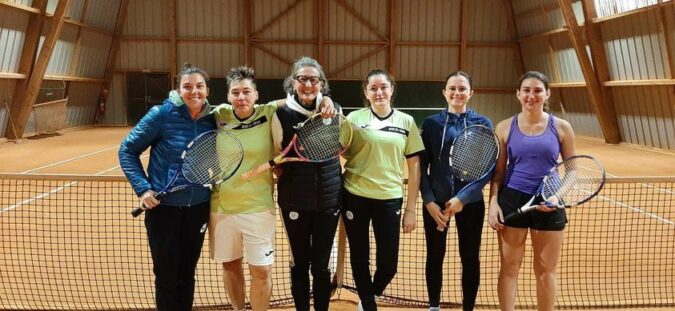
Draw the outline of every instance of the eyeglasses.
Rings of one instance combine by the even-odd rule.
[[[309,81],[311,85],[315,85],[321,81],[320,77],[316,76],[296,76],[294,79],[302,84],[306,84]]]
[[[465,94],[469,92],[470,90],[467,88],[457,88],[451,87],[446,89],[447,92],[450,92],[458,94]]]

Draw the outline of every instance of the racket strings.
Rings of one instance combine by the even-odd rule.
[[[468,182],[480,179],[484,175],[490,170],[495,162],[499,152],[499,144],[491,129],[480,127],[472,127],[462,132],[454,142],[451,150],[450,161],[452,170],[454,175],[460,178],[460,180]]]
[[[187,152],[184,158],[183,173],[186,179],[193,183],[202,184],[215,184],[232,175],[238,168],[242,158],[243,153],[241,145],[237,139],[230,134],[222,132],[213,132],[199,138],[195,141]]]
[[[310,119],[296,130],[297,138],[295,144],[295,150],[298,156],[309,160],[318,161],[327,160],[339,156],[347,147],[351,141],[351,127],[344,117],[337,115],[329,122],[325,122],[319,115]]]
[[[542,194],[544,198],[549,198],[553,197],[557,200],[556,204],[560,206],[571,206],[579,204],[585,201],[599,191],[604,182],[604,170],[600,164],[592,158],[582,157],[577,157],[566,161],[546,177]]]

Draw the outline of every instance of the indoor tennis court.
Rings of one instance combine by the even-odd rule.
[[[0,264],[3,281],[0,290],[4,309],[151,309],[153,305],[152,271],[142,219],[132,219],[128,212],[138,202],[119,173],[116,143],[130,130],[123,127],[97,127],[86,129],[70,130],[51,137],[28,139],[19,144],[7,143],[0,145],[0,161],[11,175],[2,174],[2,215],[0,225],[2,236]],[[675,156],[671,153],[628,145],[600,146],[597,140],[579,137],[579,153],[595,154],[603,163],[610,177],[602,193],[585,206],[572,210],[559,271],[559,306],[572,309],[593,308],[617,309],[662,306],[666,311],[674,304],[672,292],[675,237],[675,212],[671,203],[675,194],[673,177],[656,177],[675,175]],[[411,234],[402,236],[399,272],[385,293],[383,302],[394,310],[424,307],[426,296],[424,277],[424,235],[419,228]],[[220,267],[209,258],[206,244],[199,266],[196,306],[211,309],[227,308],[228,300],[222,285]],[[486,227],[482,251],[482,278],[478,301],[480,308],[495,309],[498,305],[495,294],[498,259],[495,233]],[[287,275],[288,249],[280,219],[277,228],[277,260],[274,270],[273,303],[280,308],[292,306]],[[349,249],[342,239],[337,245],[333,264],[337,271],[343,270],[340,285],[333,296],[335,309],[340,310],[354,308],[356,300],[348,263]],[[449,239],[449,255],[444,267],[447,278],[442,297],[447,307],[457,306],[461,299],[458,266],[456,239]],[[526,308],[534,307],[534,284],[530,262],[526,259],[523,266],[519,305]],[[641,176],[634,176],[622,167],[633,161],[655,164]],[[47,149],[52,150],[31,161],[23,160]],[[345,249],[345,258],[339,260],[337,249]]]

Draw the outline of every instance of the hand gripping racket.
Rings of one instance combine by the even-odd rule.
[[[282,163],[297,161],[304,162],[319,163],[338,158],[342,154],[346,151],[351,142],[353,134],[352,126],[343,115],[338,114],[331,118],[327,119],[322,118],[320,114],[316,114],[303,122],[295,126],[296,132],[287,147],[275,158],[241,175],[246,181]],[[298,157],[286,157],[292,148]]]
[[[532,205],[533,202],[543,200],[545,205],[552,207],[556,207],[560,209],[574,207],[588,201],[598,194],[603,187],[605,182],[605,171],[600,162],[591,156],[585,155],[576,155],[565,160],[553,167],[545,177],[535,195],[525,204],[517,210],[504,218],[504,223],[518,216],[536,209],[537,204]]]
[[[187,145],[181,156],[180,166],[166,187],[153,196],[157,199],[160,200],[168,194],[191,187],[201,186],[210,188],[211,189],[234,175],[241,164],[243,157],[243,149],[240,141],[232,134],[228,132],[217,130],[211,130],[200,135]],[[139,216],[145,209],[138,207],[132,210],[132,215],[135,217]],[[175,185],[181,173],[187,183],[183,184]]]
[[[473,185],[492,173],[497,161],[500,146],[498,137],[492,129],[482,125],[473,125],[467,127],[459,133],[451,146],[449,157],[449,163],[452,174],[454,176],[462,182],[467,184],[463,187],[454,192],[458,194],[461,190]],[[437,229],[442,232],[445,229],[439,226]]]

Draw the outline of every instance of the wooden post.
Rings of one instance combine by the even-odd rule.
[[[111,41],[111,45],[104,76],[104,82],[101,87],[99,98],[99,106],[95,115],[94,122],[95,124],[99,119],[101,114],[105,108],[105,103],[109,95],[108,91],[112,82],[117,56],[120,46],[120,38],[122,34],[126,19],[129,0],[122,0],[118,11],[116,24],[114,34]]]
[[[13,98],[13,109],[10,118],[15,127],[14,131],[8,133],[7,139],[21,139],[25,131],[32,108],[42,84],[43,78],[45,73],[54,48],[64,24],[66,10],[71,0],[60,0],[57,5],[53,18],[51,21],[50,29],[45,38],[41,49],[34,66],[27,79],[27,83],[25,89],[15,90],[15,94],[19,94]]]
[[[317,44],[316,53],[318,62],[327,69],[325,62],[326,61],[325,54],[325,32],[327,20],[326,15],[326,0],[319,0],[315,2],[315,28],[317,32]]]
[[[462,0],[460,5],[461,5],[460,33],[460,41],[459,64],[459,70],[465,71],[467,70],[466,65],[467,53],[468,21],[468,10],[469,0]]]
[[[176,78],[178,73],[177,70],[178,65],[177,54],[177,19],[176,0],[169,0],[169,25],[170,47],[170,88],[175,90],[176,86]]]
[[[513,57],[516,67],[516,72],[519,77],[523,75],[525,71],[522,52],[521,44],[520,44],[516,25],[514,19],[513,8],[511,0],[503,0],[502,2],[505,9],[507,22],[507,29],[515,45],[513,49]]]
[[[253,31],[252,32],[253,17],[252,0],[243,0],[244,14],[244,61],[247,66],[254,66],[253,61],[253,47],[252,43]]]
[[[388,72],[395,77],[396,73],[396,66],[395,68],[396,60],[396,40],[397,32],[396,34],[397,13],[397,4],[396,0],[390,0],[389,28],[389,45]]]
[[[7,137],[16,137],[16,127],[12,124],[14,121],[11,117],[15,112],[19,110],[19,100],[12,100],[15,99],[20,99],[28,83],[28,79],[32,70],[40,38],[44,23],[47,0],[35,0],[33,3],[33,8],[37,9],[41,12],[31,14],[26,32],[25,42],[23,47],[19,65],[18,72],[26,77],[17,81],[14,89],[13,96],[10,100],[11,104],[9,109],[10,113],[10,122],[9,121],[5,132]],[[21,139],[19,138],[11,138],[14,139]]]
[[[598,31],[594,27],[592,21],[592,16],[588,15],[588,0],[583,1],[589,41],[594,61],[592,64],[586,51],[586,43],[584,39],[584,29],[578,25],[577,21],[572,8],[571,0],[557,0],[568,28],[568,32],[581,67],[586,82],[591,104],[596,114],[602,130],[606,142],[616,144],[620,143],[620,136],[617,118],[614,105],[611,99],[611,93],[602,84],[601,77],[607,76],[606,62],[602,40]],[[597,65],[594,71],[593,64]]]

